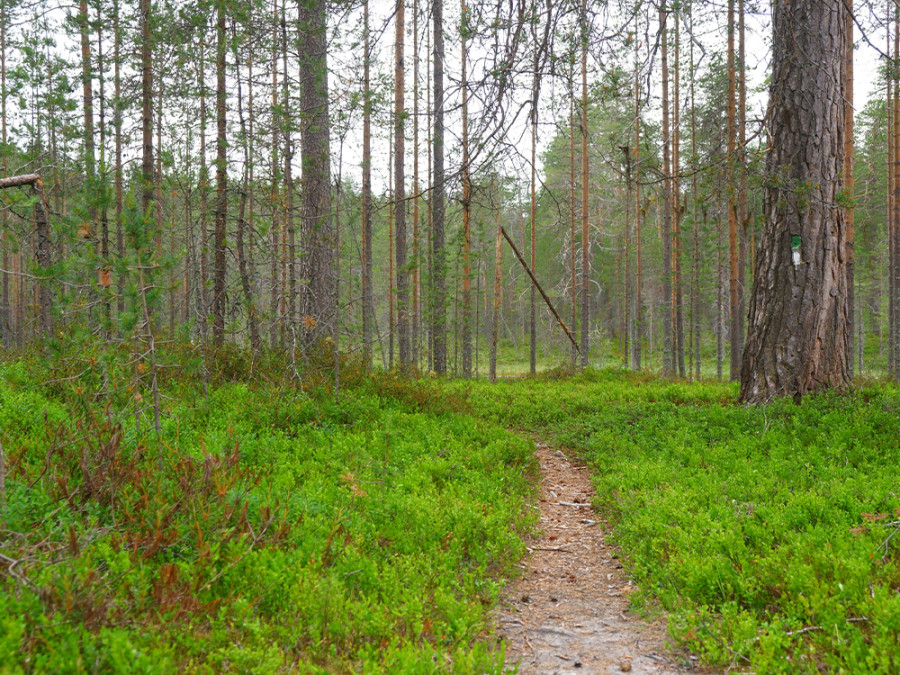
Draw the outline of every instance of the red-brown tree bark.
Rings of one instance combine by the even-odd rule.
[[[800,397],[824,389],[845,387],[849,380],[848,362],[850,354],[848,293],[847,238],[843,168],[845,124],[844,105],[846,74],[844,63],[849,14],[840,0],[798,0],[776,4],[773,18],[774,38],[770,125],[772,140],[767,160],[764,205],[765,222],[757,255],[746,347],[743,355],[740,401],[760,404],[780,396]]]

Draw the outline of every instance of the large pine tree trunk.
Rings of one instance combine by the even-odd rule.
[[[324,0],[300,0],[300,32],[305,48],[300,52],[302,186],[302,217],[303,273],[302,312],[306,320],[304,325],[309,337],[330,335],[336,312],[334,261],[335,233],[334,220],[331,212],[329,123],[328,94],[326,4]]]
[[[760,403],[778,396],[792,396],[797,400],[805,394],[829,388],[840,388],[848,384],[850,351],[848,303],[847,230],[843,198],[844,119],[846,22],[851,19],[841,0],[796,0],[776,5],[773,18],[774,38],[770,128],[772,136],[764,198],[765,223],[757,256],[747,338],[741,376],[741,402]]]
[[[397,310],[396,324],[400,365],[405,367],[410,363],[411,355],[409,332],[409,276],[407,268],[407,249],[405,175],[405,54],[404,46],[405,34],[405,0],[397,0],[395,16],[395,61],[394,114],[394,210]]]

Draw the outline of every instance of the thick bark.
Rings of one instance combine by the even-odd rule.
[[[776,5],[773,19],[774,39],[771,97],[771,146],[767,161],[764,199],[765,223],[756,260],[748,337],[743,360],[740,401],[758,404],[780,396],[793,396],[798,402],[801,396],[827,388],[842,388],[849,382],[848,361],[851,357],[848,329],[847,231],[845,213],[840,203],[843,188],[845,67],[844,59],[849,17],[840,0],[796,0]]]
[[[304,324],[308,338],[330,335],[336,318],[336,310],[334,262],[335,228],[331,209],[327,50],[326,0],[300,0],[300,31],[305,47],[300,54],[302,183],[302,215],[303,272],[302,313],[307,319]]]

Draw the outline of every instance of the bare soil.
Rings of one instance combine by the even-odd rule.
[[[629,612],[629,594],[637,590],[625,574],[616,549],[604,540],[604,523],[594,512],[590,502],[594,494],[587,468],[579,461],[569,458],[561,451],[539,442],[537,452],[542,471],[539,505],[541,513],[540,535],[531,544],[529,557],[523,561],[523,576],[507,588],[498,612],[499,634],[507,643],[507,666],[524,675],[579,674],[639,673],[678,674],[691,671],[695,658],[668,649],[665,643],[666,633],[663,619],[648,622]]]

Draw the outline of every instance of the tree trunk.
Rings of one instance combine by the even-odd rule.
[[[371,56],[369,18],[369,1],[365,0],[363,7],[364,11],[364,44],[363,135],[361,225],[362,231],[362,325],[363,357],[366,368],[371,367],[372,351],[372,337],[374,321],[374,304],[372,284],[372,229],[371,216],[372,206],[371,183],[371,111],[372,107],[370,77],[370,60]]]
[[[216,200],[214,246],[213,297],[212,309],[213,319],[213,344],[220,347],[224,342],[225,332],[225,283],[226,267],[225,252],[227,201],[226,151],[227,147],[226,126],[226,100],[225,77],[226,55],[226,22],[224,0],[217,0],[217,46],[216,69],[217,81],[216,94],[217,142],[216,169]]]
[[[586,0],[582,0],[582,15],[583,27],[581,63],[582,77],[581,120],[581,134],[582,138],[581,153],[582,167],[581,222],[581,260],[582,264],[581,277],[581,322],[580,347],[581,367],[586,368],[589,362],[590,334],[590,281],[592,273],[591,264],[591,250],[589,238],[589,196],[590,182],[588,144],[588,93],[587,74],[588,30],[586,8]]]
[[[675,368],[673,348],[672,288],[672,185],[669,104],[668,42],[667,33],[667,10],[661,5],[659,17],[661,38],[662,100],[663,184],[663,200],[661,236],[662,240],[662,258],[663,266],[662,281],[663,349],[663,376],[671,376],[675,374]]]
[[[472,373],[472,329],[471,270],[470,258],[471,252],[471,185],[469,161],[470,155],[468,128],[467,42],[468,24],[468,12],[465,0],[461,1],[461,56],[462,132],[462,164],[461,168],[463,223],[463,278],[462,301],[463,310],[462,325],[462,368],[464,377],[468,379]]]
[[[328,42],[325,0],[299,0],[301,37],[305,46],[300,55],[302,173],[303,189],[302,193],[303,295],[303,313],[307,320],[307,338],[330,335],[336,316],[334,261],[335,229],[331,211],[329,121],[327,53]]]
[[[855,193],[854,166],[854,132],[853,83],[854,79],[853,60],[854,56],[853,33],[853,0],[845,0],[845,7],[850,16],[845,22],[846,31],[844,63],[845,73],[845,95],[844,114],[845,118],[844,159],[843,173],[844,179],[846,231],[846,240],[847,252],[846,256],[847,274],[848,331],[850,344],[848,363],[848,375],[852,379],[854,371],[853,366],[854,321],[855,307],[854,281],[855,265],[854,259],[855,217],[854,207]]]
[[[431,311],[433,344],[433,370],[439,374],[445,373],[447,366],[447,342],[445,314],[446,294],[446,261],[444,241],[445,198],[444,147],[444,71],[443,0],[434,0],[432,7],[433,17],[434,52],[434,103],[433,178],[434,182],[431,207],[432,219],[432,280],[433,286]]]
[[[404,368],[409,365],[411,355],[409,333],[409,277],[407,267],[407,249],[405,183],[405,51],[404,47],[405,33],[405,0],[396,0],[395,22],[394,121],[394,219],[397,304],[396,324],[400,365]]]
[[[793,396],[796,402],[804,395],[828,388],[842,388],[849,382],[848,361],[851,357],[848,329],[847,225],[841,204],[844,145],[845,49],[849,16],[840,0],[796,0],[776,5],[773,18],[774,38],[771,93],[771,147],[767,160],[764,205],[766,220],[756,261],[748,338],[743,360],[740,401],[759,404],[778,396]]]
[[[730,345],[730,380],[736,380],[740,378],[741,358],[741,345],[743,333],[743,316],[741,311],[738,239],[738,191],[735,185],[737,181],[736,128],[735,48],[734,44],[735,24],[734,0],[728,0],[728,44],[727,48],[728,94],[727,108],[728,112],[727,145],[731,185],[728,190],[729,254]]]

